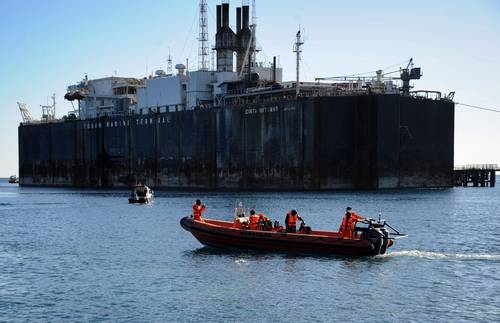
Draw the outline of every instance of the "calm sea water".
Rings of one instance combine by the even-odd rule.
[[[500,321],[500,188],[468,188],[371,192],[285,193],[216,193],[158,192],[154,204],[149,206],[127,205],[128,192],[45,188],[23,188],[3,182],[0,186],[0,322],[64,322],[87,321],[128,322],[335,322],[359,321],[376,322],[417,322]],[[222,251],[203,247],[188,233],[179,226],[179,219],[190,213],[191,203],[200,197],[207,206],[206,217],[230,219],[237,200],[283,221],[286,209],[296,208],[312,228],[337,229],[346,206],[351,206],[361,214],[377,218],[378,213],[410,237],[398,241],[387,255],[370,258],[352,258]]]

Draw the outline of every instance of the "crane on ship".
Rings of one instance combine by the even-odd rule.
[[[51,95],[52,104],[40,105],[42,112],[42,116],[40,121],[45,122],[50,122],[56,120],[56,107],[55,94]],[[27,103],[17,102],[23,121],[23,123],[31,123],[35,122],[35,120],[30,112],[27,107]]]
[[[22,116],[23,122],[24,123],[29,123],[33,121],[33,118],[25,103],[17,102],[18,106]]]
[[[405,95],[409,95],[411,87],[409,82],[412,80],[417,80],[422,77],[421,68],[419,67],[414,67],[413,58],[411,58],[403,63],[407,63],[406,68],[400,68],[396,70],[389,72],[384,72],[382,69],[374,71],[362,73],[343,76],[327,77],[318,77],[314,79],[317,81],[347,81],[351,82],[364,81],[370,81],[375,78],[372,76],[362,76],[364,75],[376,73],[376,80],[380,82],[392,80],[402,80],[402,85],[399,90]],[[393,77],[387,77],[387,75],[397,74],[395,73],[399,73],[399,76]],[[396,64],[388,67],[389,68],[400,64]]]

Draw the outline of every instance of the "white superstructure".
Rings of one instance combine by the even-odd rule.
[[[143,81],[135,78],[117,77],[113,76],[99,79],[89,80],[87,77],[78,84],[69,86],[65,98],[71,101],[75,100],[79,100],[79,114],[81,119],[90,119],[105,116],[109,116],[125,114],[129,113],[129,107],[137,103],[137,88],[143,84]]]
[[[378,71],[376,77],[345,77],[317,78],[314,83],[300,81],[300,58],[303,42],[300,30],[297,34],[294,50],[297,56],[297,79],[293,82],[283,82],[283,71],[276,62],[276,56],[269,65],[256,61],[256,54],[259,50],[255,39],[256,21],[254,0],[252,12],[252,25],[250,25],[250,7],[246,2],[240,7],[236,8],[236,28],[233,32],[230,22],[229,3],[225,2],[216,6],[216,32],[214,49],[217,53],[217,64],[213,64],[216,70],[209,70],[208,66],[207,5],[205,0],[200,0],[200,34],[199,67],[198,71],[189,71],[186,65],[180,63],[175,66],[177,72],[173,74],[171,55],[168,59],[167,74],[162,69],[145,78],[109,77],[90,80],[86,77],[78,84],[69,86],[65,98],[71,101],[78,100],[78,112],[80,119],[89,119],[115,115],[144,114],[195,110],[215,107],[236,102],[249,102],[243,97],[248,96],[254,97],[271,93],[276,98],[288,98],[289,92],[295,91],[295,98],[304,95],[338,95],[349,92],[388,93],[399,93],[400,90],[392,80],[401,79],[406,81],[406,92],[410,91],[409,80],[420,78],[420,69],[409,69],[412,59],[406,69],[401,70],[401,78],[387,78],[382,70]],[[333,83],[320,83],[320,81],[333,81]],[[237,97],[231,101],[225,99]]]
[[[131,108],[137,114],[145,114],[153,112],[182,111],[185,109],[185,89],[187,85],[187,79],[185,75],[179,75],[174,76],[170,75],[162,75],[145,80],[145,85],[137,89],[137,104]]]

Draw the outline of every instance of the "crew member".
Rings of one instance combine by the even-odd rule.
[[[259,230],[270,231],[268,230],[272,229],[272,224],[268,217],[261,213],[258,214],[259,219],[258,226],[259,226]]]
[[[197,199],[195,203],[192,207],[193,211],[193,216],[194,220],[202,221],[202,214],[205,210],[206,209],[205,205],[202,205],[201,200]]]
[[[296,210],[292,210],[287,213],[285,221],[286,227],[286,232],[289,233],[296,233],[296,226],[297,220],[299,220],[303,222],[303,220],[298,214]]]
[[[139,182],[135,189],[136,193],[139,197],[144,197],[146,195],[147,191],[146,186],[141,182]]]
[[[259,217],[254,210],[252,210],[250,211],[249,224],[249,229],[254,230],[258,230],[259,228]]]
[[[347,238],[350,239],[353,237],[353,233],[355,226],[357,222],[365,219],[365,218],[357,214],[353,211],[351,207],[347,207],[346,212],[342,220],[341,227],[340,225],[339,232],[343,238]]]

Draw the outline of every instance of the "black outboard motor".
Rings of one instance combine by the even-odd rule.
[[[373,245],[373,255],[385,254],[386,251],[389,244],[389,232],[385,226],[385,222],[377,221],[372,219],[368,219],[360,223],[364,223],[368,224],[368,227],[362,228],[356,228],[356,231],[362,231],[362,239],[367,240]]]

